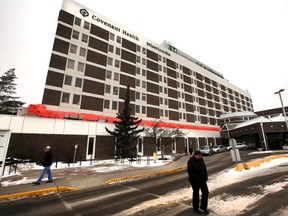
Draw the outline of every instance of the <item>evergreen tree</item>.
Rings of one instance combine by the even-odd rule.
[[[24,105],[25,103],[18,100],[20,98],[18,97],[13,96],[16,92],[15,93],[16,88],[15,79],[17,79],[16,75],[15,74],[15,68],[13,68],[4,73],[5,74],[0,77],[0,114],[17,114],[17,112],[18,108]]]
[[[129,86],[127,86],[127,90],[126,95],[124,99],[124,106],[123,113],[121,114],[117,113],[116,118],[120,120],[121,121],[114,121],[115,127],[114,131],[110,131],[105,127],[106,131],[110,134],[114,136],[116,143],[116,150],[115,155],[117,159],[120,158],[124,158],[122,159],[128,158],[132,159],[135,155],[136,146],[136,142],[140,135],[139,133],[140,133],[145,129],[138,129],[137,131],[138,125],[138,124],[143,120],[130,114],[131,110],[130,105]]]

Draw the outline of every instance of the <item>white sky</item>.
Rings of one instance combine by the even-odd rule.
[[[171,0],[148,0],[140,2],[131,0],[76,0],[81,4],[103,15],[138,34],[159,44],[164,40],[170,41],[175,47],[219,72],[232,83],[241,88],[251,93],[255,111],[279,107],[281,106],[279,97],[273,93],[282,88],[286,89],[282,94],[284,106],[288,106],[288,66],[287,62],[288,52],[288,0],[181,0],[177,1]],[[17,82],[17,96],[28,105],[41,103],[52,48],[56,30],[58,15],[62,5],[62,0],[2,0],[0,10],[1,15],[0,24],[1,28],[0,41],[1,45],[0,52],[0,75],[12,68],[16,68]]]

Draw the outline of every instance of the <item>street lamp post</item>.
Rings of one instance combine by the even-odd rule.
[[[288,123],[285,110],[282,99],[281,92],[285,91],[283,90],[285,89],[280,89],[280,90],[274,93],[275,94],[279,94],[281,104],[283,111],[284,117],[286,124],[286,128],[288,131]]]

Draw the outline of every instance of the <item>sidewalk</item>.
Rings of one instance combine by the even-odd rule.
[[[163,174],[177,171],[182,169],[186,169],[186,165],[190,155],[185,155],[187,156],[182,156],[176,160],[166,165],[161,166],[141,167],[133,167],[122,170],[105,173],[97,173],[93,171],[93,167],[88,168],[86,167],[82,167],[62,169],[58,169],[52,170],[54,181],[53,183],[45,183],[46,178],[47,176],[44,177],[44,181],[42,181],[41,185],[33,185],[32,183],[39,175],[40,171],[38,170],[25,171],[25,173],[23,173],[21,179],[24,175],[28,183],[30,178],[30,183],[4,187],[0,187],[0,201],[7,199],[38,195],[45,194],[53,192],[61,191],[74,190],[78,190],[91,187],[99,187],[99,186],[120,181],[144,177]],[[2,178],[2,182],[8,180],[12,182],[18,180],[19,176],[14,176]]]

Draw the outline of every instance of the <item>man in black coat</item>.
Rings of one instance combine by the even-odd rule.
[[[48,176],[48,181],[45,182],[48,183],[53,182],[53,178],[50,167],[52,165],[53,155],[50,149],[50,146],[46,146],[44,149],[45,155],[43,160],[41,164],[44,166],[42,167],[44,167],[40,176],[36,182],[33,182],[33,184],[40,185],[41,182],[43,177],[44,177],[47,172]]]
[[[205,163],[201,153],[199,150],[196,150],[192,156],[190,158],[187,163],[187,170],[189,177],[189,181],[192,187],[193,193],[192,203],[193,207],[195,213],[199,213],[199,214],[203,213],[200,211],[201,209],[204,213],[209,214],[209,212],[207,208],[208,204],[208,196],[209,192],[207,184],[208,177]],[[200,188],[202,194],[200,208],[199,210],[199,193]]]

